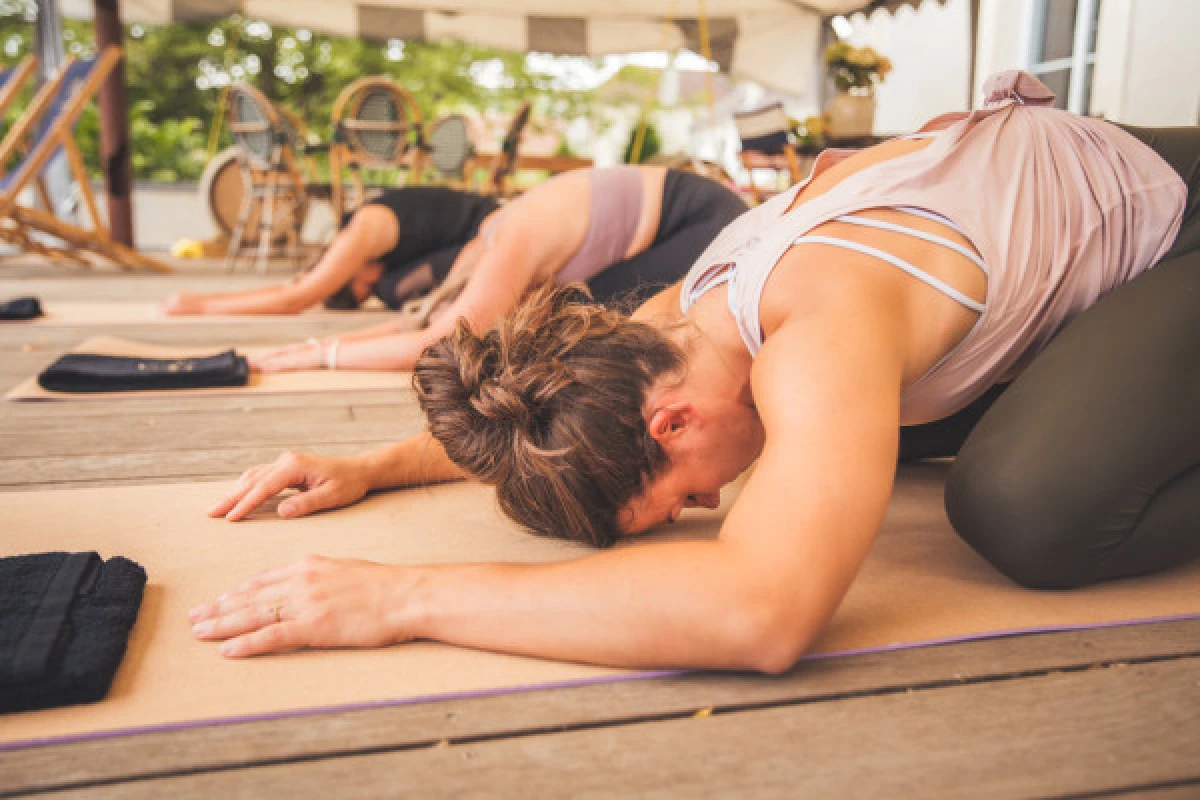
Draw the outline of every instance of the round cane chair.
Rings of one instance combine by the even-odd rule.
[[[421,122],[420,112],[411,96],[405,89],[386,77],[369,77],[358,80],[345,88],[335,101],[332,113],[334,139],[330,149],[333,206],[340,220],[350,208],[342,178],[344,170],[349,169],[354,188],[355,207],[365,198],[361,167],[404,169]]]
[[[307,197],[304,177],[298,166],[298,153],[302,145],[298,121],[277,107],[254,87],[239,82],[230,87],[228,102],[229,124],[243,178],[244,189],[237,220],[232,232],[226,268],[232,272],[248,245],[256,249],[256,267],[263,272],[281,242],[289,253],[300,257],[300,232],[307,209]]]

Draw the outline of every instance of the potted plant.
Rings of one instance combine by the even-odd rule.
[[[891,61],[870,47],[855,47],[844,41],[838,41],[825,48],[824,61],[837,92],[826,108],[830,126],[829,133],[831,137],[840,138],[867,136],[873,132],[875,106],[874,90],[876,85],[884,80],[892,68]]]

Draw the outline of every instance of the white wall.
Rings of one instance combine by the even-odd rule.
[[[968,109],[969,5],[967,0],[949,0],[945,5],[927,0],[916,10],[906,6],[893,13],[878,10],[868,18],[860,13],[849,18],[854,30],[849,40],[856,46],[869,45],[893,61],[894,70],[878,88],[875,131],[881,134],[904,133],[914,130],[930,118],[946,112]]]
[[[1200,125],[1200,0],[1133,0],[1127,35],[1128,44],[1124,85],[1119,109],[1104,109],[1111,118],[1128,124],[1154,126]]]
[[[982,87],[988,76],[1001,71],[1026,68],[1029,56],[1028,47],[1023,40],[1033,34],[1025,24],[1031,13],[1034,0],[981,0],[980,9],[976,69],[976,84],[971,95],[974,106],[978,106],[982,98]]]

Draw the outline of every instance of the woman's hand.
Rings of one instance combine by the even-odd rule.
[[[287,452],[273,462],[252,467],[241,475],[234,490],[208,511],[210,517],[224,517],[230,521],[240,520],[269,499],[289,488],[299,488],[300,492],[285,499],[278,506],[277,513],[284,518],[300,517],[321,510],[349,505],[361,499],[371,487],[369,469],[361,459],[353,457],[344,458]]]
[[[172,316],[205,314],[205,299],[202,295],[185,292],[178,292],[166,298],[161,307],[162,312]]]
[[[251,368],[261,372],[268,373],[319,369],[323,367],[323,347],[310,341],[287,345],[265,353],[247,357]]]
[[[408,568],[357,560],[333,559],[311,556],[287,567],[264,572],[209,604],[195,607],[188,613],[194,635],[201,640],[225,640],[219,651],[228,657],[244,657],[309,648],[380,647],[413,639],[407,619]]]

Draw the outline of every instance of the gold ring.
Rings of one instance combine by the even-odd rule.
[[[269,607],[268,609],[274,618],[274,622],[278,624],[278,623],[282,622],[282,603],[277,602]]]

